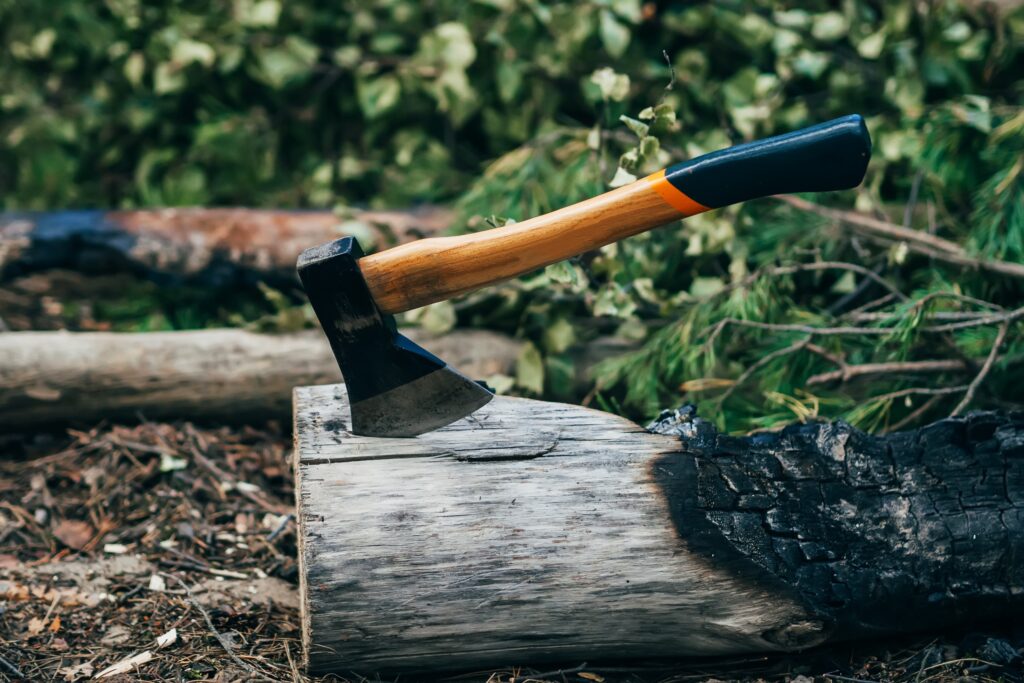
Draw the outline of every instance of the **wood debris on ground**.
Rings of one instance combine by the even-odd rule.
[[[301,654],[292,479],[288,436],[275,427],[234,429],[146,423],[134,427],[108,426],[61,435],[38,435],[0,440],[0,681],[183,681],[344,681],[344,677],[309,678],[299,668]],[[1022,681],[1023,626],[992,628],[992,633],[951,635],[946,638],[848,644],[798,654],[748,657],[679,663],[567,664],[561,669],[514,668],[456,676],[447,680],[503,683],[535,681],[677,682],[723,680],[801,680],[923,682],[963,680]]]

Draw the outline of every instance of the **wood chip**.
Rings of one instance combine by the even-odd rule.
[[[158,592],[162,592],[166,590],[166,581],[158,574],[153,574],[150,578],[148,586],[149,590]]]
[[[153,652],[147,650],[131,657],[124,659],[95,675],[95,679],[103,679],[127,673],[142,665],[147,663],[153,659]]]
[[[174,644],[177,640],[177,632],[176,628],[174,628],[156,638],[156,644],[158,648],[163,648]]]

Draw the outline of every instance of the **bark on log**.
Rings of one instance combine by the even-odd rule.
[[[266,335],[231,329],[150,333],[15,332],[0,334],[0,432],[94,424],[100,420],[175,419],[237,423],[287,418],[291,413],[291,395],[295,385],[341,381],[341,373],[320,330],[285,335]],[[457,331],[435,338],[415,328],[402,331],[472,377],[511,373],[522,345],[501,334],[484,331]]]
[[[649,432],[622,418],[575,406],[499,397],[467,419],[412,440],[357,437],[345,431],[347,408],[343,385],[297,388],[295,402],[300,571],[305,656],[312,671],[381,672],[484,669],[514,664],[722,654],[799,649],[832,640],[917,630],[963,621],[1013,615],[1024,603],[1024,414],[978,413],[937,423],[917,431],[874,438],[843,423],[794,426],[779,433],[740,438],[720,434],[707,422],[678,413]]]
[[[330,211],[274,211],[270,210],[184,208],[114,212],[94,211],[0,213],[0,282],[38,270],[61,268],[94,272],[124,269],[163,279],[180,278],[221,285],[248,278],[293,281],[296,257],[307,247],[340,237],[342,220]],[[440,232],[449,226],[452,212],[437,206],[405,211],[359,211],[354,219],[369,225],[383,244],[399,243]]]

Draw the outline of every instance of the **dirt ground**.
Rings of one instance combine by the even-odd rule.
[[[0,439],[0,680],[59,681],[225,681],[248,680],[293,681],[365,680],[340,676],[309,677],[302,671],[289,437],[273,424],[260,429],[197,428],[189,424],[144,423],[137,426],[101,426],[88,431]],[[614,665],[567,663],[562,671],[537,671],[526,668],[468,674],[448,679],[462,681],[675,682],[725,680],[829,680],[852,683],[871,681],[1021,681],[1022,626],[899,641],[834,646],[797,655],[667,663],[628,662]]]

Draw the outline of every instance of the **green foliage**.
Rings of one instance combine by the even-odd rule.
[[[453,202],[460,214],[458,230],[477,230],[557,209],[694,155],[853,112],[866,114],[876,148],[866,181],[857,191],[811,198],[961,244],[964,258],[1024,261],[1024,9],[989,9],[953,2],[818,2],[781,5],[763,0],[693,4],[606,0],[562,4],[537,0],[346,1],[329,6],[307,0],[237,0],[219,3],[56,0],[50,3],[0,2],[0,31],[9,49],[0,59],[0,196],[6,209],[179,204],[315,205]],[[936,325],[983,319],[992,306],[1014,310],[1024,292],[1021,279],[952,263],[907,242],[872,239],[831,220],[768,200],[695,217],[444,306],[412,314],[409,319],[440,331],[456,325],[501,328],[529,340],[516,377],[498,378],[503,389],[585,401],[638,418],[689,399],[731,431],[774,427],[789,420],[842,416],[874,429],[935,416],[954,409],[966,390],[933,393],[971,383],[988,356],[1000,328],[998,321],[935,332]],[[1021,318],[1015,318],[972,406],[1018,405],[1022,369]],[[962,370],[882,373],[826,383],[811,379],[847,366],[961,359]],[[638,345],[635,351],[605,361],[590,379],[579,379],[579,346],[611,333]],[[809,327],[868,328],[840,334],[807,333]]]

